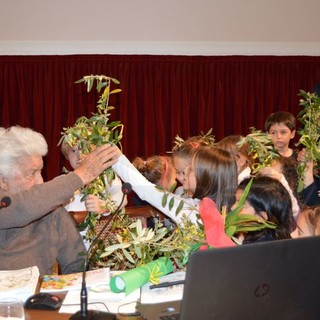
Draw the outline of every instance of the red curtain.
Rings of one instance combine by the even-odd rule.
[[[110,120],[119,120],[125,125],[123,142],[124,152],[131,160],[136,156],[150,156],[156,154],[163,154],[172,148],[174,138],[177,134],[183,138],[205,132],[212,128],[217,141],[228,134],[247,134],[251,125],[263,131],[264,121],[269,113],[278,110],[286,110],[296,115],[300,111],[298,94],[300,89],[312,91],[315,84],[320,81],[320,57],[300,56],[159,56],[151,55],[69,55],[67,56],[0,56],[0,106],[1,126],[19,125],[33,128],[44,135],[49,145],[49,153],[45,160],[44,177],[50,179],[59,174],[64,163],[58,144],[63,127],[72,126],[77,118],[84,115],[88,117],[95,111],[99,94],[94,90],[87,94],[85,84],[75,84],[75,81],[88,74],[102,74],[116,78],[120,81],[121,93],[113,96],[111,103],[115,108]]]

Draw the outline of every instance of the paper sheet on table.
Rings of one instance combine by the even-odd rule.
[[[40,289],[41,292],[57,292],[62,291],[77,290],[81,289],[83,273],[79,272],[77,273],[58,275],[44,275],[43,278]],[[86,283],[87,287],[90,287],[109,283],[110,275],[110,268],[100,268],[98,269],[90,270],[86,272]]]
[[[88,289],[88,310],[95,310],[106,311],[114,313],[131,314],[136,312],[136,303],[140,298],[140,289],[136,290],[130,294],[126,296],[125,293],[113,293],[110,289],[109,285],[105,285],[103,286],[99,286]],[[73,290],[68,292],[58,313],[74,313],[80,310],[80,290]]]
[[[154,303],[158,303],[162,302],[171,301],[182,300],[184,286],[183,284],[166,287],[162,288],[158,288],[150,289],[151,282],[149,282],[143,286],[142,285],[141,292],[141,303],[147,304]],[[186,275],[185,271],[178,271],[180,272],[175,272],[165,276],[161,277],[159,283],[170,282],[184,280]]]

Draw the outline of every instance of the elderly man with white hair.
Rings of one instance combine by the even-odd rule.
[[[93,180],[101,173],[116,162],[116,149],[110,145],[105,145],[96,149],[84,159],[78,168],[66,175],[60,176],[44,184],[41,172],[43,165],[43,158],[47,153],[47,144],[44,137],[31,129],[14,126],[0,132],[0,198],[8,197],[12,200],[9,206],[0,210],[0,270],[6,270],[23,268],[35,265],[39,267],[40,275],[52,273],[54,264],[57,260],[63,273],[81,272],[84,258],[81,253],[85,252],[83,242],[69,213],[64,209],[63,204],[70,199],[75,191]]]

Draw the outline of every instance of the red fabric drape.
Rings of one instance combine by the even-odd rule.
[[[110,120],[120,120],[125,125],[123,143],[125,154],[131,159],[136,156],[147,156],[164,153],[172,148],[174,138],[177,134],[183,138],[213,129],[217,141],[228,134],[246,134],[251,126],[263,130],[264,122],[267,115],[276,110],[286,110],[296,115],[300,110],[298,93],[300,89],[312,91],[315,84],[320,81],[320,57],[296,56],[169,56],[144,55],[70,55],[66,56],[0,56],[0,106],[1,126],[19,125],[31,127],[43,134],[47,140],[49,147],[49,153],[45,163],[44,177],[50,179],[59,174],[64,162],[57,145],[63,127],[72,126],[77,118],[84,115],[89,117],[95,110],[99,94],[95,91],[87,94],[85,84],[74,84],[75,81],[88,74],[102,74],[116,78],[120,81],[121,93],[113,96],[111,103],[115,108]]]

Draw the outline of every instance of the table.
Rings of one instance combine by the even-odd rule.
[[[58,311],[37,310],[32,310],[28,309],[30,310],[25,310],[25,320],[67,320],[71,316],[70,314],[66,314],[58,313]]]
[[[54,311],[50,310],[39,310],[25,309],[25,320],[66,320],[70,318],[72,314],[60,313],[59,314],[59,310]],[[118,315],[116,319],[123,320],[142,320],[144,319],[140,316],[123,316]],[[66,292],[62,292],[60,293],[54,294],[58,296],[63,299],[65,298]]]
[[[25,310],[25,320],[66,320],[70,318],[71,314],[64,314],[57,312],[59,311],[38,310]],[[142,320],[144,319],[140,316],[133,316],[127,317],[121,316],[117,316],[117,319],[122,320]]]

